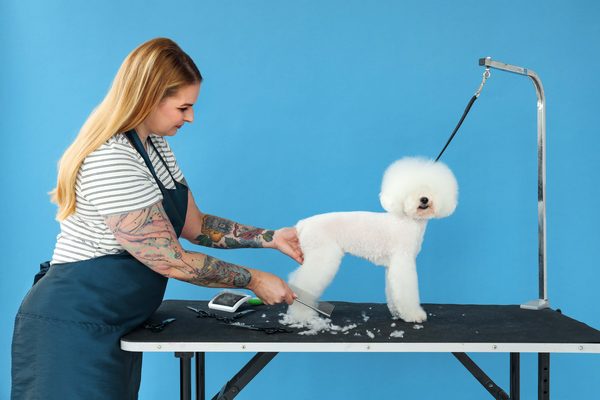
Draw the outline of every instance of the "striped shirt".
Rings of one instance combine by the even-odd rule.
[[[71,262],[85,260],[105,255],[123,252],[124,248],[119,244],[105,222],[105,216],[129,212],[141,209],[162,201],[162,194],[146,164],[124,134],[116,134],[96,150],[86,157],[79,170],[76,182],[76,212],[60,223],[61,231],[57,238],[51,264]],[[183,180],[183,175],[167,142],[162,136],[150,135],[148,140],[151,140],[167,165],[174,178],[179,182]],[[167,189],[173,189],[175,185],[165,166],[156,153],[153,146],[147,144],[147,152],[158,177]]]

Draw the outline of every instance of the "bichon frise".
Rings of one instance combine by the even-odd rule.
[[[387,213],[363,212],[337,212],[318,215],[299,221],[296,226],[305,262],[290,275],[289,283],[313,295],[312,301],[317,300],[334,278],[344,253],[349,253],[386,267],[386,295],[388,307],[393,317],[409,322],[424,322],[427,317],[420,304],[416,266],[416,257],[420,251],[428,219],[442,218],[452,214],[457,206],[458,188],[454,175],[445,164],[422,158],[408,157],[395,162],[386,169],[381,186],[380,203]],[[303,305],[294,302],[288,309],[288,321],[307,322],[315,318],[316,313]]]

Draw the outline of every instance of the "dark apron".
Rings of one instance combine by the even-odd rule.
[[[23,301],[16,317],[12,347],[12,389],[11,396],[13,400],[30,399],[59,400],[100,399],[104,400],[137,399],[141,375],[141,353],[124,352],[120,348],[120,338],[144,322],[160,305],[166,288],[167,278],[153,271],[126,252],[115,255],[108,255],[82,261],[51,265],[47,262],[41,265],[41,273],[36,276],[35,282]],[[162,204],[179,238],[183,228],[187,209],[188,188],[174,179],[176,189],[166,189],[158,177],[138,136],[133,130],[125,134],[143,158],[163,194]],[[167,165],[157,151],[162,162]]]

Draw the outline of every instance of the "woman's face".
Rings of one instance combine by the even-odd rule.
[[[197,99],[201,85],[197,83],[180,88],[174,95],[164,98],[146,119],[143,124],[150,134],[151,133],[161,136],[174,136],[177,132],[186,122],[191,123],[194,119],[194,115],[193,106]]]

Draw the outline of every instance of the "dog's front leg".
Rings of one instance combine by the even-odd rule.
[[[420,305],[419,293],[415,257],[409,254],[404,253],[400,253],[392,256],[390,264],[387,269],[386,274],[386,291],[388,307],[394,317],[398,317],[407,322],[424,322],[427,318],[426,313]]]
[[[344,253],[335,243],[324,241],[318,246],[304,247],[304,263],[295,271],[290,276],[289,283],[313,296],[303,300],[310,302],[314,307],[322,294],[334,278],[338,270]],[[287,314],[293,321],[302,322],[309,321],[317,316],[316,312],[309,308],[301,304],[295,302],[289,306]]]

